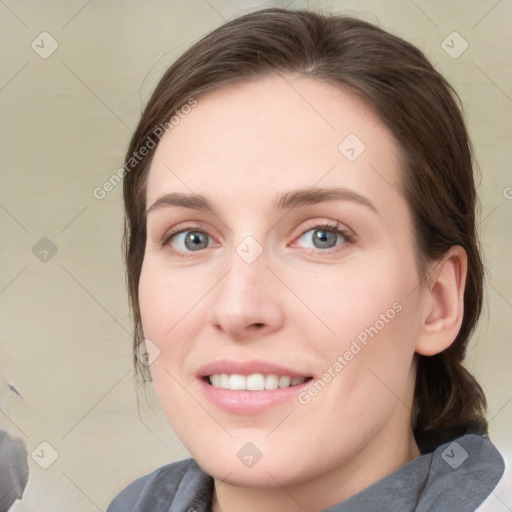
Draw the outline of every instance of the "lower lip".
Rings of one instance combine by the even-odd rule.
[[[205,397],[219,408],[231,413],[246,414],[256,414],[287,402],[293,399],[307,386],[312,382],[312,379],[296,386],[271,390],[254,391],[240,390],[236,391],[219,388],[214,387],[203,379],[199,379],[199,383],[201,390]]]

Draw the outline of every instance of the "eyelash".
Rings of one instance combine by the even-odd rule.
[[[308,232],[314,230],[324,230],[333,232],[340,235],[344,238],[345,242],[337,251],[330,251],[335,253],[339,252],[346,243],[350,244],[355,242],[355,237],[351,234],[338,223],[337,222],[332,224],[326,223],[320,224],[316,224],[304,230],[297,239],[301,238]],[[209,236],[206,232],[202,230],[200,226],[196,225],[186,225],[178,228],[174,228],[165,233],[161,238],[161,247],[169,246],[169,250],[173,255],[181,257],[188,257],[193,255],[193,253],[189,254],[184,254],[174,250],[170,247],[169,243],[173,237],[187,231],[198,231]],[[317,249],[311,251],[315,254],[329,251]]]

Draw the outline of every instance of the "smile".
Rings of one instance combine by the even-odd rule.
[[[310,378],[300,377],[293,377],[284,375],[255,373],[248,375],[219,373],[208,376],[208,382],[215,388],[230,390],[234,391],[241,390],[253,391],[274,390],[278,388],[283,388],[294,387],[303,383]]]
[[[196,373],[196,382],[202,395],[213,405],[226,412],[239,415],[260,414],[285,404],[296,403],[297,394],[304,390],[315,377],[308,370],[304,371],[305,364],[297,365],[293,368],[280,365],[267,360],[259,359],[246,360],[218,359],[210,362],[199,368]]]

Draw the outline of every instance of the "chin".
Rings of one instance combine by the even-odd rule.
[[[290,468],[288,463],[273,460],[265,462],[261,459],[253,467],[244,467],[241,463],[235,464],[228,460],[222,461],[219,456],[216,461],[202,457],[201,459],[195,459],[202,469],[214,478],[224,483],[241,487],[256,488],[271,488],[289,485],[301,480],[300,475],[296,475],[296,468]]]
[[[203,446],[197,447],[197,451],[189,450],[194,459],[203,470],[217,480],[233,485],[245,487],[266,487],[270,488],[295,484],[311,477],[314,470],[318,469],[318,461],[304,456],[297,457],[297,450],[290,446],[282,444],[278,447],[268,444],[259,451],[253,446],[245,442],[238,442],[233,440],[223,446],[218,444],[213,445],[211,449],[207,449]]]

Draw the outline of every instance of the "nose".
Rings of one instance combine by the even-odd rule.
[[[267,335],[281,328],[284,322],[283,305],[283,295],[286,289],[282,282],[276,276],[276,271],[268,266],[269,261],[264,251],[253,261],[243,252],[234,250],[225,271],[212,292],[207,318],[209,323],[235,341],[244,341]],[[255,250],[254,245],[250,250]]]

